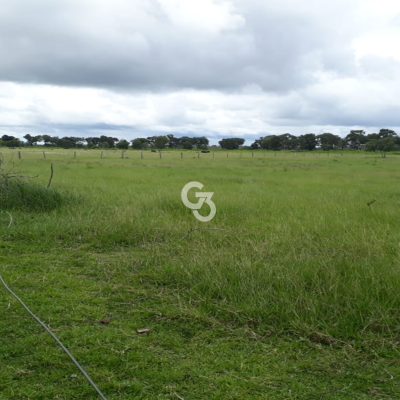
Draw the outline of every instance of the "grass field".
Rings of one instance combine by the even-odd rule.
[[[400,399],[400,155],[389,154],[384,160],[379,154],[323,153],[277,153],[223,152],[204,154],[172,152],[156,153],[127,151],[123,160],[120,152],[83,151],[51,150],[45,152],[22,149],[22,162],[16,169],[39,177],[32,181],[47,187],[52,162],[55,171],[51,186],[65,200],[61,206],[43,210],[26,203],[5,204],[0,214],[0,273],[8,284],[55,333],[81,363],[109,399]],[[67,399],[91,400],[99,398],[58,346],[0,285],[0,400]],[[204,184],[203,191],[212,192],[218,213],[210,223],[199,223],[181,201],[181,189],[192,180]],[[3,159],[17,161],[17,150],[3,150]],[[188,231],[199,226],[225,230],[195,230],[182,239]],[[145,327],[150,330],[146,335],[136,331]]]

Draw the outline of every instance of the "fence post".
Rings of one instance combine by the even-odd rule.
[[[200,152],[198,150],[198,154],[197,152],[198,155],[198,158],[200,158]]]
[[[183,157],[183,153],[179,153],[181,154],[181,160]]]
[[[21,161],[21,153],[22,152],[18,151],[18,157]]]
[[[46,155],[44,150],[43,153],[43,158],[46,159]]]

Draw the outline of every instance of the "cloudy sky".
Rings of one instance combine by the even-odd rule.
[[[361,128],[370,133],[382,128],[391,128],[400,133],[400,0],[81,0],[2,0],[0,10],[0,133],[21,137],[27,133],[60,136],[92,136],[105,135],[128,139],[166,133],[181,135],[205,135],[215,143],[219,138],[236,136],[246,138],[247,145],[260,136],[290,132],[296,134],[330,132],[344,136],[352,129]]]

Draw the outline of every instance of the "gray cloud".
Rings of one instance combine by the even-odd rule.
[[[2,3],[0,14],[0,124],[0,134],[45,133],[59,135],[89,136],[103,134],[131,138],[161,133],[206,135],[215,139],[234,135],[253,139],[261,134],[291,132],[295,134],[327,131],[346,132],[351,127],[374,128],[379,126],[397,128],[400,110],[397,105],[400,88],[400,55],[382,39],[398,34],[399,14],[371,6],[373,0],[304,0],[123,0],[7,0]],[[357,50],[355,43],[361,36],[363,48]],[[374,46],[370,45],[370,37],[375,37]]]
[[[180,19],[176,17],[179,8],[169,6],[176,1],[141,0],[89,1],[68,0],[57,2],[46,0],[14,0],[3,3],[0,15],[0,50],[4,57],[0,65],[0,80],[15,82],[146,90],[184,88],[227,90],[240,88],[248,84],[256,84],[268,91],[283,91],[304,86],[315,80],[315,70],[320,68],[338,71],[352,69],[352,60],[343,37],[356,31],[347,2],[340,0],[333,9],[318,6],[318,2],[311,1],[306,13],[293,1],[276,2],[240,1],[229,2],[207,1],[209,12],[219,14],[220,19],[215,21],[208,15],[193,28],[189,23],[193,15],[183,15]],[[328,25],[325,18],[330,11]]]

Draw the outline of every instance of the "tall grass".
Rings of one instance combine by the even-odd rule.
[[[18,209],[29,211],[50,211],[60,207],[72,200],[71,196],[49,188],[35,181],[35,177],[27,175],[17,170],[18,166],[9,161],[5,161],[0,153],[0,208],[5,210]]]
[[[262,331],[309,333],[317,332],[341,339],[361,339],[370,335],[389,337],[396,336],[400,325],[400,273],[398,269],[400,258],[400,228],[398,222],[400,207],[399,167],[400,158],[393,156],[383,159],[375,155],[356,155],[317,157],[308,154],[304,158],[271,154],[264,158],[214,158],[210,155],[199,158],[179,158],[179,154],[142,160],[133,151],[129,159],[107,158],[102,160],[94,159],[91,153],[73,160],[66,155],[54,155],[51,160],[57,167],[57,186],[87,199],[80,206],[72,205],[48,216],[32,219],[25,213],[20,214],[19,231],[45,247],[56,243],[67,248],[77,242],[89,251],[123,251],[147,265],[139,272],[145,281],[158,286],[176,287],[185,293],[186,300],[198,305],[200,311],[230,323],[249,324]],[[217,207],[217,217],[208,224],[199,223],[181,202],[180,193],[184,185],[191,181],[199,181],[205,185],[203,190],[214,192],[213,200]],[[35,186],[17,184],[7,196],[1,198],[2,206],[17,206],[21,209],[54,208],[63,202],[57,191],[47,191]],[[25,163],[35,173],[44,173],[50,161],[32,157]],[[185,240],[179,241],[188,230],[197,226],[220,227],[227,231],[193,231]]]

